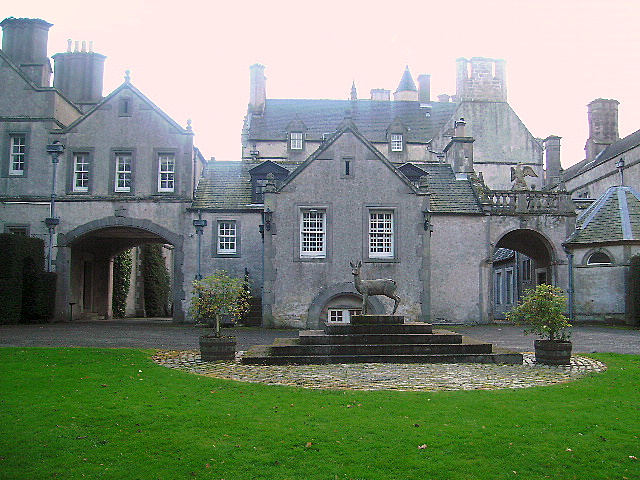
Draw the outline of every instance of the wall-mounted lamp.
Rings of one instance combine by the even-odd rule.
[[[207,220],[202,219],[202,215],[201,210],[198,210],[198,218],[193,220],[193,226],[195,227],[197,236],[197,269],[196,280],[202,280],[201,267],[201,251],[202,237],[204,229],[207,225]]]
[[[264,227],[266,231],[270,231],[272,226],[272,221],[273,213],[269,207],[266,207],[263,212],[262,217],[263,215],[263,221]]]
[[[426,210],[422,212],[423,214],[423,229],[426,231],[430,231],[431,227],[431,211],[427,210]]]

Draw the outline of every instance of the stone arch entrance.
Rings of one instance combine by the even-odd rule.
[[[491,287],[491,301],[494,319],[502,319],[517,303],[526,290],[542,283],[557,284],[557,254],[551,241],[543,234],[535,230],[524,228],[519,228],[504,233],[496,243],[492,253],[493,267]]]
[[[174,322],[184,322],[185,316],[182,305],[184,298],[184,275],[182,268],[184,262],[183,237],[172,232],[166,228],[147,220],[113,216],[93,221],[79,226],[58,238],[58,254],[57,258],[58,286],[56,302],[56,319],[61,320],[70,319],[73,306],[73,318],[78,318],[81,312],[91,312],[102,318],[111,318],[112,280],[113,257],[125,250],[148,243],[160,243],[172,246],[172,263],[173,277],[171,297],[173,306],[172,317]]]
[[[343,283],[335,284],[322,289],[320,293],[316,296],[309,307],[307,319],[307,329],[324,329],[324,323],[328,321],[328,313],[330,309],[341,309],[345,310],[354,309],[360,309],[362,306],[362,297],[356,290],[353,282],[347,282]],[[385,313],[385,308],[383,303],[376,297],[368,297],[368,311],[372,314],[381,314]]]

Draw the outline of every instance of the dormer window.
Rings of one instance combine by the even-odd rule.
[[[303,132],[291,132],[290,135],[290,149],[293,150],[302,150],[303,148]]]
[[[276,188],[280,186],[289,173],[289,171],[271,161],[266,161],[251,169],[250,172],[252,184],[252,203],[261,204],[264,202],[264,190],[267,184],[267,177],[269,174],[273,174]]]
[[[403,135],[401,134],[391,134],[391,151],[394,152],[402,152],[403,150]]]

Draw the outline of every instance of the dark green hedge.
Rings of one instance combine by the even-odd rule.
[[[44,272],[44,241],[36,238],[10,234],[0,234],[0,292],[0,305],[2,305],[0,323],[4,324],[27,323],[35,323],[49,320],[53,316],[55,297],[56,274]]]
[[[113,291],[112,304],[113,316],[116,318],[123,318],[126,314],[126,304],[130,286],[130,280],[132,268],[132,258],[131,251],[127,250],[116,256],[114,260],[113,273]]]
[[[141,247],[142,261],[142,269],[144,284],[144,299],[145,309],[147,317],[158,317],[170,315],[168,304],[170,289],[170,279],[169,274],[162,252],[162,246],[159,244],[146,244]]]

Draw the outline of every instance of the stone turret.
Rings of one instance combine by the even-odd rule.
[[[412,77],[408,66],[406,66],[404,73],[397,89],[394,95],[394,101],[418,101],[418,90]]]
[[[105,56],[94,52],[92,42],[90,42],[88,51],[84,40],[80,49],[80,42],[75,41],[75,48],[72,52],[72,40],[68,40],[67,52],[53,55],[54,65],[54,87],[74,102],[81,106],[85,105],[92,106],[102,101],[102,97]]]
[[[586,158],[590,161],[594,159],[602,151],[608,146],[619,140],[618,121],[618,109],[619,101],[612,99],[605,99],[599,98],[587,104],[588,110],[589,137],[586,143],[585,148]]]
[[[480,57],[474,57],[469,60],[465,58],[457,58],[457,65],[456,97],[458,101],[474,101],[507,102],[506,74],[506,64],[505,60]]]
[[[53,25],[41,19],[18,18],[10,17],[3,20],[0,24],[3,30],[2,49],[31,79],[37,86],[49,87],[52,72],[47,52],[48,36],[49,28]]]

